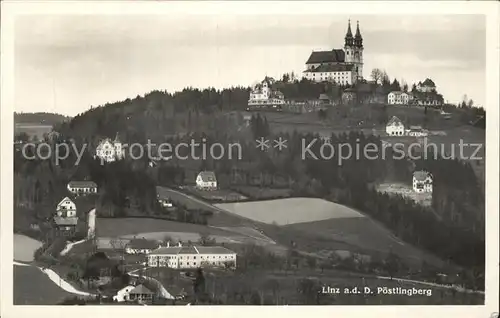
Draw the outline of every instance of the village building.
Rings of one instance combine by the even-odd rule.
[[[144,238],[134,238],[129,241],[125,248],[125,253],[130,254],[148,254],[155,250],[160,246],[158,242],[153,240],[148,240]]]
[[[326,81],[333,82],[343,85],[352,85],[363,78],[363,39],[361,35],[358,22],[355,36],[352,35],[350,20],[349,20],[343,49],[334,49],[330,51],[313,51],[306,62],[306,69],[303,73],[303,77],[309,80],[317,82],[322,82]]]
[[[433,190],[433,178],[432,174],[426,171],[415,171],[413,174],[413,190],[418,193],[431,193]]]
[[[122,302],[129,301],[130,292],[135,288],[135,286],[129,285],[119,290],[118,291],[114,297],[113,295],[113,301],[118,302]]]
[[[108,137],[100,142],[96,149],[96,154],[95,156],[106,162],[112,162],[123,159],[125,156],[125,150],[122,144],[119,139],[118,133],[112,142]]]
[[[444,101],[444,99],[442,95],[437,93],[438,92],[432,92],[426,93],[416,92],[413,99],[412,103],[421,106],[430,106],[437,107],[443,105]]]
[[[388,94],[387,99],[388,104],[393,105],[408,105],[410,100],[410,96],[408,93],[399,91],[393,91]]]
[[[197,175],[196,182],[196,187],[201,190],[216,190],[217,188],[217,180],[214,172],[210,171],[202,171]]]
[[[136,301],[140,303],[148,303],[152,301],[155,295],[155,293],[150,290],[146,287],[144,285],[140,284],[134,288],[130,291],[128,297],[129,301]]]
[[[351,88],[348,88],[344,90],[342,94],[342,103],[345,105],[351,105],[355,103],[357,99],[357,95],[355,90]]]
[[[405,134],[409,136],[416,137],[423,137],[428,136],[428,131],[424,129],[420,126],[410,126],[409,129],[406,130]]]
[[[284,95],[279,91],[271,89],[273,84],[274,84],[274,80],[266,76],[264,80],[256,85],[254,87],[249,96],[248,105],[249,110],[254,110],[264,108],[278,108],[285,103]]]
[[[236,253],[224,247],[218,246],[183,246],[180,243],[176,246],[171,246],[168,243],[166,247],[161,247],[148,255],[148,266],[153,267],[167,267],[171,268],[184,269],[204,267],[227,267],[236,268]]]
[[[387,135],[392,136],[402,136],[405,134],[405,130],[404,125],[401,120],[397,117],[393,116],[388,122],[386,126],[386,131]]]
[[[76,231],[78,221],[76,204],[68,197],[66,197],[60,201],[56,207],[56,211],[53,217],[53,221],[55,226],[56,231],[60,234],[64,236],[69,236],[73,235]]]
[[[70,181],[67,186],[68,191],[72,193],[77,196],[82,195],[93,194],[97,193],[97,185],[95,182],[91,181]]]

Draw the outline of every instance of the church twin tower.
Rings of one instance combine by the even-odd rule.
[[[348,29],[345,38],[345,43],[344,47],[345,55],[345,63],[352,64],[354,65],[358,78],[363,78],[363,39],[360,32],[359,25],[359,20],[357,23],[356,33],[353,38],[351,28],[351,24],[349,19],[348,25]]]

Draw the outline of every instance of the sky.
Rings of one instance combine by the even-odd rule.
[[[85,111],[91,107],[135,97],[156,89],[174,92],[189,86],[200,88],[212,87],[221,88],[241,85],[249,87],[267,75],[278,78],[285,72],[303,73],[306,61],[313,50],[329,50],[343,47],[348,20],[352,23],[354,33],[357,20],[364,40],[364,77],[369,79],[372,68],[385,69],[390,78],[404,79],[408,84],[432,78],[447,102],[461,102],[465,94],[479,105],[485,105],[486,28],[485,17],[480,15],[402,15],[398,16],[364,15],[232,15],[72,15],[38,15],[18,17],[15,23],[15,112],[54,112],[73,116]]]

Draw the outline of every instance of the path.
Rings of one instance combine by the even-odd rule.
[[[45,268],[41,268],[37,266],[27,264],[14,261],[14,265],[21,266],[29,266],[34,267],[38,269],[48,276],[49,279],[51,280],[62,289],[70,293],[83,296],[95,296],[97,295],[78,290],[76,288],[66,281],[55,272],[53,270]]]
[[[74,242],[68,243],[65,247],[60,253],[61,256],[63,256],[67,254],[72,248],[75,245],[82,243],[86,241],[85,239],[82,240]]]

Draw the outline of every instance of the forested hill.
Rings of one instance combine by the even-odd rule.
[[[40,112],[32,113],[18,113],[14,112],[14,124],[33,124],[48,125],[52,126],[63,122],[70,121],[71,117],[55,113]]]
[[[142,142],[147,139],[156,140],[170,134],[200,131],[209,132],[222,123],[218,122],[220,114],[234,110],[244,110],[247,104],[250,88],[234,87],[220,91],[213,89],[200,90],[189,88],[173,94],[162,91],[153,91],[145,95],[115,103],[110,103],[92,108],[86,112],[78,115],[69,122],[58,125],[54,128],[65,136],[89,141],[96,138],[113,137],[119,132],[121,138],[130,142]]]

